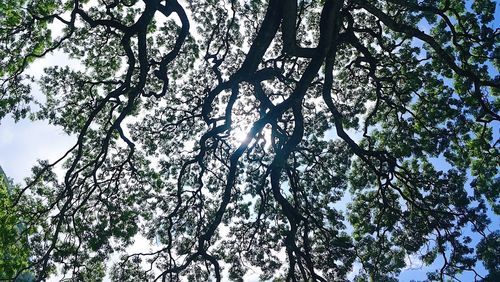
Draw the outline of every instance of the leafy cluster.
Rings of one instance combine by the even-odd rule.
[[[27,238],[29,233],[25,227],[17,209],[12,206],[12,195],[14,192],[0,166],[0,280],[10,280],[17,276],[17,281],[32,281],[32,275],[28,272],[22,270],[28,267],[29,263],[29,251]]]
[[[500,29],[495,29],[495,2],[490,0],[382,1],[352,0],[187,1],[133,0],[36,0],[0,4],[0,71],[1,83],[0,118],[9,112],[22,117],[31,98],[27,68],[31,61],[57,51],[79,62],[79,69],[52,65],[37,82],[46,98],[32,118],[45,119],[77,137],[75,145],[55,163],[42,162],[34,168],[32,177],[11,203],[21,212],[27,229],[38,231],[29,236],[29,264],[19,266],[34,272],[38,281],[54,276],[80,281],[95,281],[104,278],[107,269],[113,281],[165,280],[170,281],[242,280],[253,272],[266,281],[345,281],[355,266],[360,266],[355,281],[395,281],[411,256],[437,269],[428,273],[428,280],[446,280],[471,271],[477,280],[491,281],[499,271],[499,235],[490,222],[500,214],[499,140],[500,76]],[[130,251],[134,241],[147,241],[139,252]],[[61,164],[66,173],[60,178],[52,170]],[[58,35],[52,35],[53,26],[63,26]],[[482,263],[489,273],[479,270]]]

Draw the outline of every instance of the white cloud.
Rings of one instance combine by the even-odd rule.
[[[416,255],[413,254],[411,255],[406,256],[404,260],[406,265],[404,269],[403,270],[419,269],[423,267],[424,267],[424,262]]]
[[[14,140],[14,135],[12,131],[8,128],[0,128],[0,147],[3,146],[7,146],[13,142]]]
[[[61,157],[74,143],[75,138],[66,134],[58,127],[49,124],[45,121],[38,121],[22,120],[16,123],[11,117],[7,117],[2,120],[0,128],[0,164],[8,177],[13,178],[15,183],[19,183],[26,177],[30,175],[31,167],[36,164],[38,159],[47,159],[50,161],[54,161]]]

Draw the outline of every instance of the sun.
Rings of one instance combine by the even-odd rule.
[[[247,142],[250,146],[257,140],[260,142],[264,143],[264,149],[270,149],[271,145],[272,134],[270,126],[265,126],[260,133],[253,137],[250,133],[253,124],[249,122],[241,121],[233,126],[229,135],[230,145],[237,147]]]
[[[235,126],[231,131],[231,134],[230,134],[232,138],[236,144],[234,145],[238,145],[246,141],[250,141],[248,140],[246,140],[251,129],[251,125],[247,124],[243,126],[239,125]]]

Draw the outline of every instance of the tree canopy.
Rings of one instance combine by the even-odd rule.
[[[25,231],[22,222],[22,215],[20,216],[12,205],[11,200],[13,187],[10,184],[1,167],[0,168],[0,281],[5,281],[17,276],[17,281],[32,281],[33,279],[32,275],[26,271],[19,271],[28,266],[29,251],[27,241],[27,235],[30,232]],[[20,236],[24,230],[24,236]]]
[[[496,2],[489,0],[385,0],[268,0],[181,1],[171,0],[7,0],[0,3],[0,118],[10,114],[17,118],[44,119],[77,137],[74,146],[53,164],[42,160],[9,203],[26,226],[19,238],[28,238],[29,261],[9,277],[13,278],[28,270],[40,281],[53,276],[74,281],[99,281],[108,273],[112,281],[175,281],[240,280],[250,271],[258,272],[262,281],[344,281],[357,265],[355,281],[393,281],[408,264],[409,257],[436,268],[427,274],[429,280],[444,281],[470,271],[477,280],[490,281],[500,273],[500,232],[492,222],[500,212],[499,140],[500,76],[500,30],[495,15]],[[29,66],[49,54],[65,55],[79,62],[81,69],[51,65],[38,80],[29,75]],[[149,241],[140,252],[131,252],[129,246],[139,238]],[[31,87],[37,82],[45,98],[33,101]],[[59,166],[64,169],[64,176],[53,172]]]

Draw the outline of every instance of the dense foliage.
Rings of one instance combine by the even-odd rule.
[[[498,227],[490,221],[500,213],[499,140],[500,76],[500,30],[494,16],[496,1],[430,0],[323,0],[216,1],[136,0],[8,0],[0,3],[0,118],[11,112],[17,118],[45,119],[77,137],[75,145],[55,163],[41,162],[10,205],[22,214],[27,230],[37,230],[29,236],[29,263],[19,268],[17,274],[31,270],[39,281],[51,276],[78,281],[99,281],[108,272],[112,281],[178,280],[199,281],[229,279],[240,281],[250,270],[258,273],[263,281],[344,281],[355,266],[361,266],[355,281],[394,281],[411,258],[435,267],[427,279],[443,281],[471,271],[477,280],[491,281],[500,272],[499,259],[500,239]],[[29,112],[32,81],[27,67],[48,54],[65,55],[79,62],[80,69],[52,65],[37,82],[46,98],[38,102],[36,111]],[[136,240],[148,241],[139,252],[131,252],[129,247]],[[52,170],[62,165],[66,175],[59,177]]]
[[[0,166],[0,281],[7,281],[14,277],[18,277],[16,281],[33,281],[32,274],[26,271],[22,272],[18,271],[27,267],[28,263],[29,252],[27,238],[28,232],[24,227],[22,221],[22,216],[19,216],[16,208],[12,206],[11,200],[13,191],[11,185]]]

